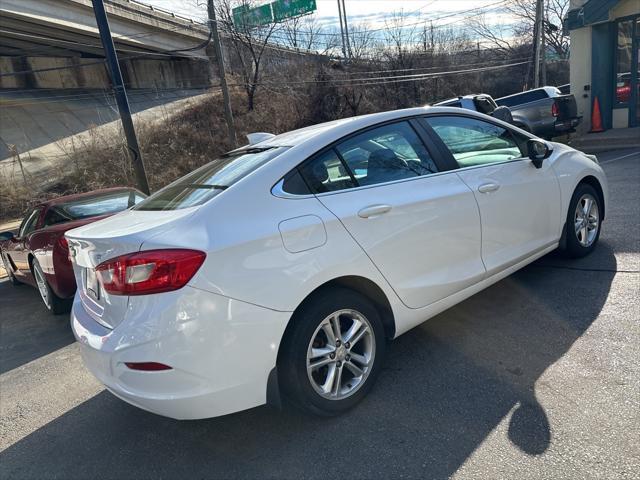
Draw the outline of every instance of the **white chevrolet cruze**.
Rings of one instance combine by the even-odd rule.
[[[277,136],[256,134],[258,143],[235,150],[167,186],[128,211],[67,233],[78,287],[70,320],[86,366],[113,394],[138,407],[173,418],[192,419],[222,415],[285,398],[307,411],[327,415],[340,413],[355,405],[369,392],[380,371],[388,341],[559,247],[574,258],[588,253],[596,246],[607,202],[607,181],[595,158],[563,145],[545,142],[504,122],[461,109],[424,107],[369,115],[326,123]]]

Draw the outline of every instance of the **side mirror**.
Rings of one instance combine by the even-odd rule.
[[[552,147],[546,142],[542,140],[536,139],[529,139],[527,142],[527,148],[528,156],[531,160],[534,165],[538,169],[542,167],[543,160],[549,157],[553,151]]]
[[[0,241],[3,241],[10,240],[15,237],[14,232],[10,231],[0,232]]]

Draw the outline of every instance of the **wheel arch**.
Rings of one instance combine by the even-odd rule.
[[[313,290],[301,301],[292,314],[281,340],[277,358],[279,363],[282,351],[282,346],[286,344],[286,339],[293,328],[296,314],[309,300],[320,292],[335,287],[341,287],[353,290],[361,294],[371,301],[378,308],[385,332],[385,336],[388,341],[392,340],[395,336],[396,328],[395,319],[391,305],[387,296],[381,288],[373,281],[365,277],[354,275],[348,275],[335,278],[320,285]]]
[[[292,332],[296,314],[309,300],[320,292],[335,287],[347,288],[356,291],[371,301],[377,308],[381,318],[387,341],[391,341],[395,336],[396,330],[395,319],[389,299],[380,286],[366,277],[354,275],[347,275],[332,279],[318,286],[303,299],[293,312],[280,342],[277,356],[276,365],[269,374],[267,384],[266,403],[277,408],[282,408],[281,388],[278,376],[278,371],[281,364],[283,351],[288,337]]]
[[[604,192],[601,185],[599,180],[595,176],[591,175],[587,175],[580,180],[576,186],[576,190],[580,185],[586,184],[594,188],[599,198],[601,205],[602,205],[601,220],[605,219],[606,208]]]

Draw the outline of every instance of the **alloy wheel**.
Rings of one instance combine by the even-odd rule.
[[[341,400],[351,396],[364,384],[372,368],[375,357],[375,333],[370,323],[364,315],[352,309],[345,309],[334,312],[322,321],[313,334],[307,350],[307,374],[313,388],[322,397],[332,400]]]
[[[581,246],[587,248],[593,243],[597,235],[599,227],[599,213],[597,201],[591,194],[584,194],[577,203],[574,218],[574,225],[576,237]]]

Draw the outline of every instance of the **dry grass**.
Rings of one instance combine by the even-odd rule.
[[[212,160],[230,149],[220,95],[210,95],[174,114],[168,111],[153,121],[136,122],[136,128],[151,189],[154,191],[177,178]],[[133,170],[123,142],[123,135],[119,131],[92,127],[81,141],[66,146],[66,156],[63,166],[55,179],[45,191],[40,191],[32,185],[25,185],[18,169],[10,178],[0,178],[0,220],[19,217],[31,206],[52,197],[113,186],[135,185]],[[238,90],[232,95],[234,113],[239,143],[246,143],[246,133],[258,131],[279,133],[303,126],[308,122],[303,113],[308,111],[305,98],[266,91],[258,98],[255,110],[247,113],[244,95]]]

